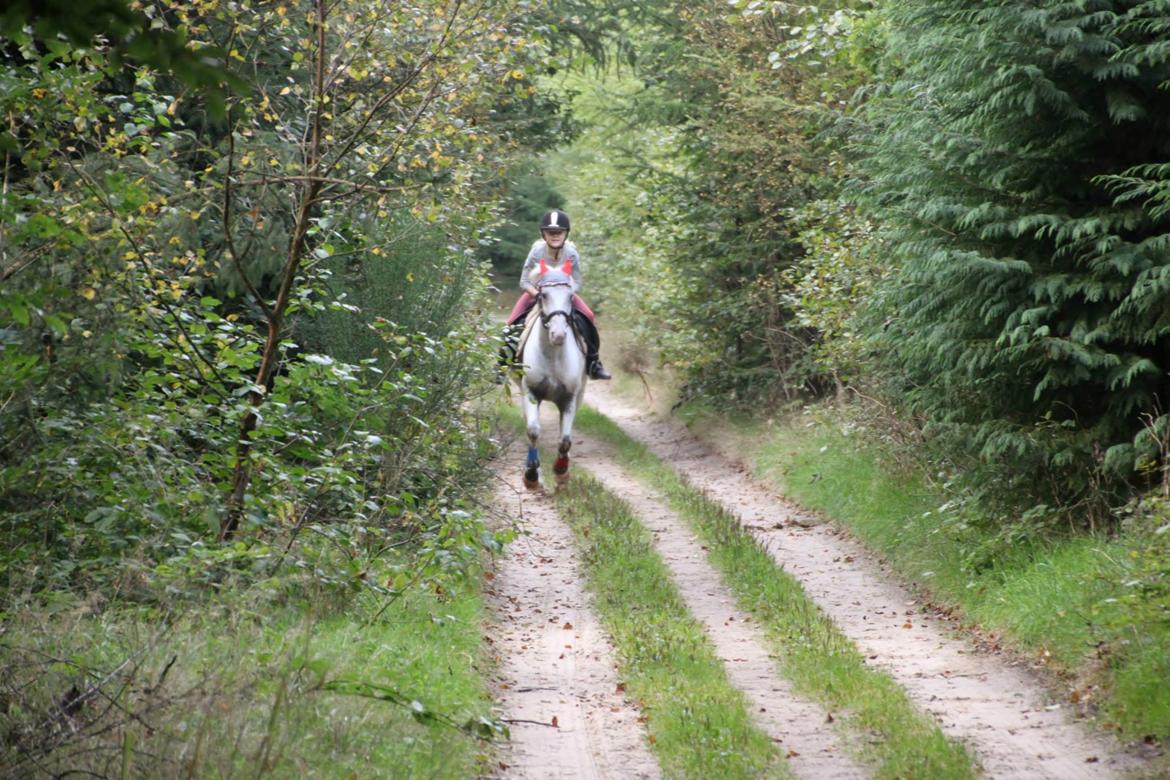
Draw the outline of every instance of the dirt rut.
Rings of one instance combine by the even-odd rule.
[[[494,775],[511,778],[660,778],[659,766],[650,751],[638,709],[622,697],[609,643],[593,614],[568,527],[557,516],[552,497],[539,492],[518,492],[520,473],[518,466],[511,479],[501,479],[494,499],[497,510],[517,521],[520,533],[499,562],[486,595],[495,620],[488,637],[498,657],[497,695],[501,717],[510,723],[511,741]],[[505,462],[520,464],[525,450],[518,444]]]
[[[615,494],[622,497],[653,536],[655,549],[665,562],[690,614],[703,625],[733,685],[745,694],[756,725],[780,745],[795,778],[831,778],[845,780],[868,777],[868,773],[855,762],[839,742],[837,733],[826,725],[828,713],[815,704],[795,696],[767,651],[761,632],[752,625],[751,614],[738,608],[733,594],[721,584],[719,573],[708,563],[702,545],[675,513],[667,509],[667,498],[660,493],[637,482],[615,464],[607,449],[586,438],[575,447],[580,463],[588,463],[587,470]]]
[[[956,626],[917,610],[914,596],[892,579],[864,548],[831,526],[816,523],[780,497],[744,475],[738,468],[676,424],[651,416],[596,383],[589,388],[589,402],[715,500],[737,515],[785,570],[800,580],[807,593],[874,665],[882,668],[904,687],[921,709],[934,715],[947,735],[963,740],[976,753],[987,776],[998,778],[1099,778],[1145,776],[1143,763],[1107,737],[1074,720],[1067,708],[1052,699],[1036,676],[1001,654],[987,654],[957,635]],[[578,462],[594,468],[583,456]]]

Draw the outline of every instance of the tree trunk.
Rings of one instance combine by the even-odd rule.
[[[237,530],[244,510],[244,501],[251,477],[252,436],[258,421],[257,410],[263,401],[277,364],[282,329],[298,272],[304,256],[306,240],[311,218],[323,185],[320,168],[322,135],[322,110],[325,94],[325,34],[327,13],[324,0],[315,0],[317,30],[313,114],[305,150],[306,180],[302,188],[291,238],[276,300],[267,311],[268,331],[253,389],[249,394],[250,408],[240,421],[231,491],[229,495],[227,510],[220,527],[220,541],[230,540]],[[229,180],[224,186],[232,186]]]

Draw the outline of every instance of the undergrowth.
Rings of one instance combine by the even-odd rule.
[[[0,641],[2,741],[0,777],[61,777],[73,774],[104,777],[340,777],[413,776],[464,778],[480,772],[488,741],[507,732],[490,714],[490,701],[480,676],[480,601],[472,577],[433,588],[413,587],[394,597],[363,590],[344,598],[311,590],[273,593],[273,581],[179,613],[140,608],[94,610],[85,600],[60,601],[41,615],[30,610],[7,615]]]

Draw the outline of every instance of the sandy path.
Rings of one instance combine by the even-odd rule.
[[[622,697],[610,646],[593,613],[574,550],[570,531],[557,516],[552,497],[538,493],[516,492],[521,480],[518,466],[512,480],[501,480],[495,495],[495,508],[520,523],[520,533],[499,562],[486,597],[496,619],[488,634],[500,663],[496,694],[500,705],[499,716],[509,722],[511,741],[497,768],[496,776],[510,778],[660,778],[659,766],[650,751],[637,708]],[[520,465],[524,457],[524,447],[516,445],[504,461]]]
[[[1143,776],[1143,764],[1104,736],[1075,721],[1067,710],[1051,700],[1038,678],[1001,655],[986,654],[956,635],[955,626],[916,610],[913,594],[893,582],[865,549],[828,525],[807,524],[794,507],[747,477],[721,456],[674,423],[656,418],[620,399],[600,382],[589,387],[588,401],[698,487],[739,516],[785,570],[800,580],[806,592],[875,665],[884,669],[905,688],[919,707],[935,716],[946,734],[964,741],[976,752],[989,778],[1099,778]],[[582,458],[577,463],[594,468]]]
[[[574,450],[580,464],[632,507],[637,517],[653,535],[655,549],[664,560],[689,612],[704,626],[733,685],[745,694],[757,726],[780,744],[795,777],[813,780],[820,778],[850,779],[868,777],[868,773],[855,763],[837,739],[838,735],[826,725],[827,713],[817,705],[797,697],[779,673],[777,666],[769,655],[762,634],[751,621],[751,614],[738,608],[733,594],[720,583],[720,575],[708,562],[701,544],[677,515],[668,509],[666,496],[637,482],[616,465],[605,447],[578,435]]]

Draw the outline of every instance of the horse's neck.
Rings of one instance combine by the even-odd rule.
[[[541,326],[538,321],[534,328],[534,332],[525,345],[525,353],[531,349],[534,353],[531,357],[535,359],[538,355],[542,363],[546,366],[552,368],[568,365],[574,354],[578,356],[583,366],[584,355],[575,331],[571,330],[562,346],[552,345],[547,328]],[[535,365],[534,360],[529,360],[530,355],[526,354],[524,362],[530,365]]]

